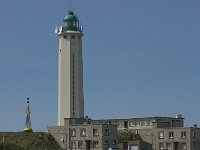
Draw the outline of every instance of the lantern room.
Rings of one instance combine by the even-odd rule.
[[[78,18],[77,17],[72,11],[69,11],[67,15],[65,16],[63,22],[64,20],[64,31],[80,31]]]

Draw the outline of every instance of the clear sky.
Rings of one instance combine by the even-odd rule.
[[[191,126],[196,123],[200,126],[199,110],[200,102],[200,9],[200,0],[101,0],[97,1],[89,0],[72,0],[72,10],[76,13],[84,27],[83,47],[84,69],[84,82],[85,114],[93,118],[101,119],[106,118],[124,118],[158,116],[174,116],[181,113],[186,119],[186,125]],[[24,129],[25,117],[26,98],[30,97],[31,106],[32,112],[31,116],[33,129],[36,131],[44,131],[47,126],[56,125],[57,119],[57,60],[58,40],[57,36],[54,32],[55,26],[62,24],[63,18],[69,9],[69,1],[65,0],[0,0],[0,81],[0,131],[20,131]]]

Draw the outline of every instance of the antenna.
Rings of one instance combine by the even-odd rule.
[[[71,10],[71,0],[70,1],[70,12]]]

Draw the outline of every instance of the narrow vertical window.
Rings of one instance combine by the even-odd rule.
[[[186,138],[186,131],[182,131],[181,134],[181,138]]]
[[[108,136],[109,136],[109,128],[105,128],[105,135]]]
[[[99,134],[99,130],[97,129],[93,129],[93,134],[94,136],[98,136]]]
[[[86,135],[86,128],[81,128],[80,131],[80,135],[81,137],[85,137]]]
[[[169,138],[172,139],[174,138],[174,132],[169,132]]]

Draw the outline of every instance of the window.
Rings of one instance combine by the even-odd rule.
[[[147,126],[149,125],[149,120],[144,120],[144,125]]]
[[[75,35],[71,35],[71,39],[75,39]]]
[[[198,146],[200,146],[200,141],[198,141]]]
[[[86,129],[84,128],[83,127],[80,131],[80,136],[84,137],[85,135],[86,137]]]
[[[149,125],[153,125],[154,120],[153,122],[153,120],[149,120]]]
[[[172,149],[171,143],[166,143],[166,149],[170,150],[171,149]]]
[[[71,144],[71,148],[75,148],[76,146],[76,142],[75,141],[71,141],[70,144]]]
[[[159,149],[162,150],[164,149],[164,143],[159,143]]]
[[[109,128],[105,128],[105,135],[108,136],[109,136]]]
[[[123,122],[119,122],[117,123],[118,127],[119,128],[124,128],[124,123]]]
[[[141,122],[141,126],[144,126],[145,122],[144,124],[144,121],[139,121]]]
[[[99,134],[99,130],[97,129],[93,129],[93,134],[94,136],[98,136]]]
[[[109,144],[109,140],[105,140],[104,144],[107,145]]]
[[[117,144],[117,141],[115,140],[114,139],[112,144],[115,145]]]
[[[181,138],[186,138],[186,133],[187,132],[183,131],[181,133]]]
[[[169,138],[172,139],[174,138],[174,132],[169,132]]]
[[[76,136],[76,129],[70,129],[70,135],[74,137]]]
[[[182,150],[186,150],[186,143],[181,143],[181,146]]]
[[[140,121],[136,121],[136,126],[140,126]]]
[[[196,143],[194,142],[192,142],[192,146],[195,147],[196,145]]]
[[[164,137],[164,131],[159,131],[158,133],[158,137],[159,139],[163,139]]]
[[[94,148],[98,148],[99,146],[98,141],[93,141],[93,146]]]
[[[83,141],[78,141],[78,148],[82,148],[83,146]]]
[[[195,131],[192,131],[192,138],[195,138]]]
[[[133,121],[132,120],[129,124],[129,126],[132,126],[130,127],[135,126],[135,122]]]

